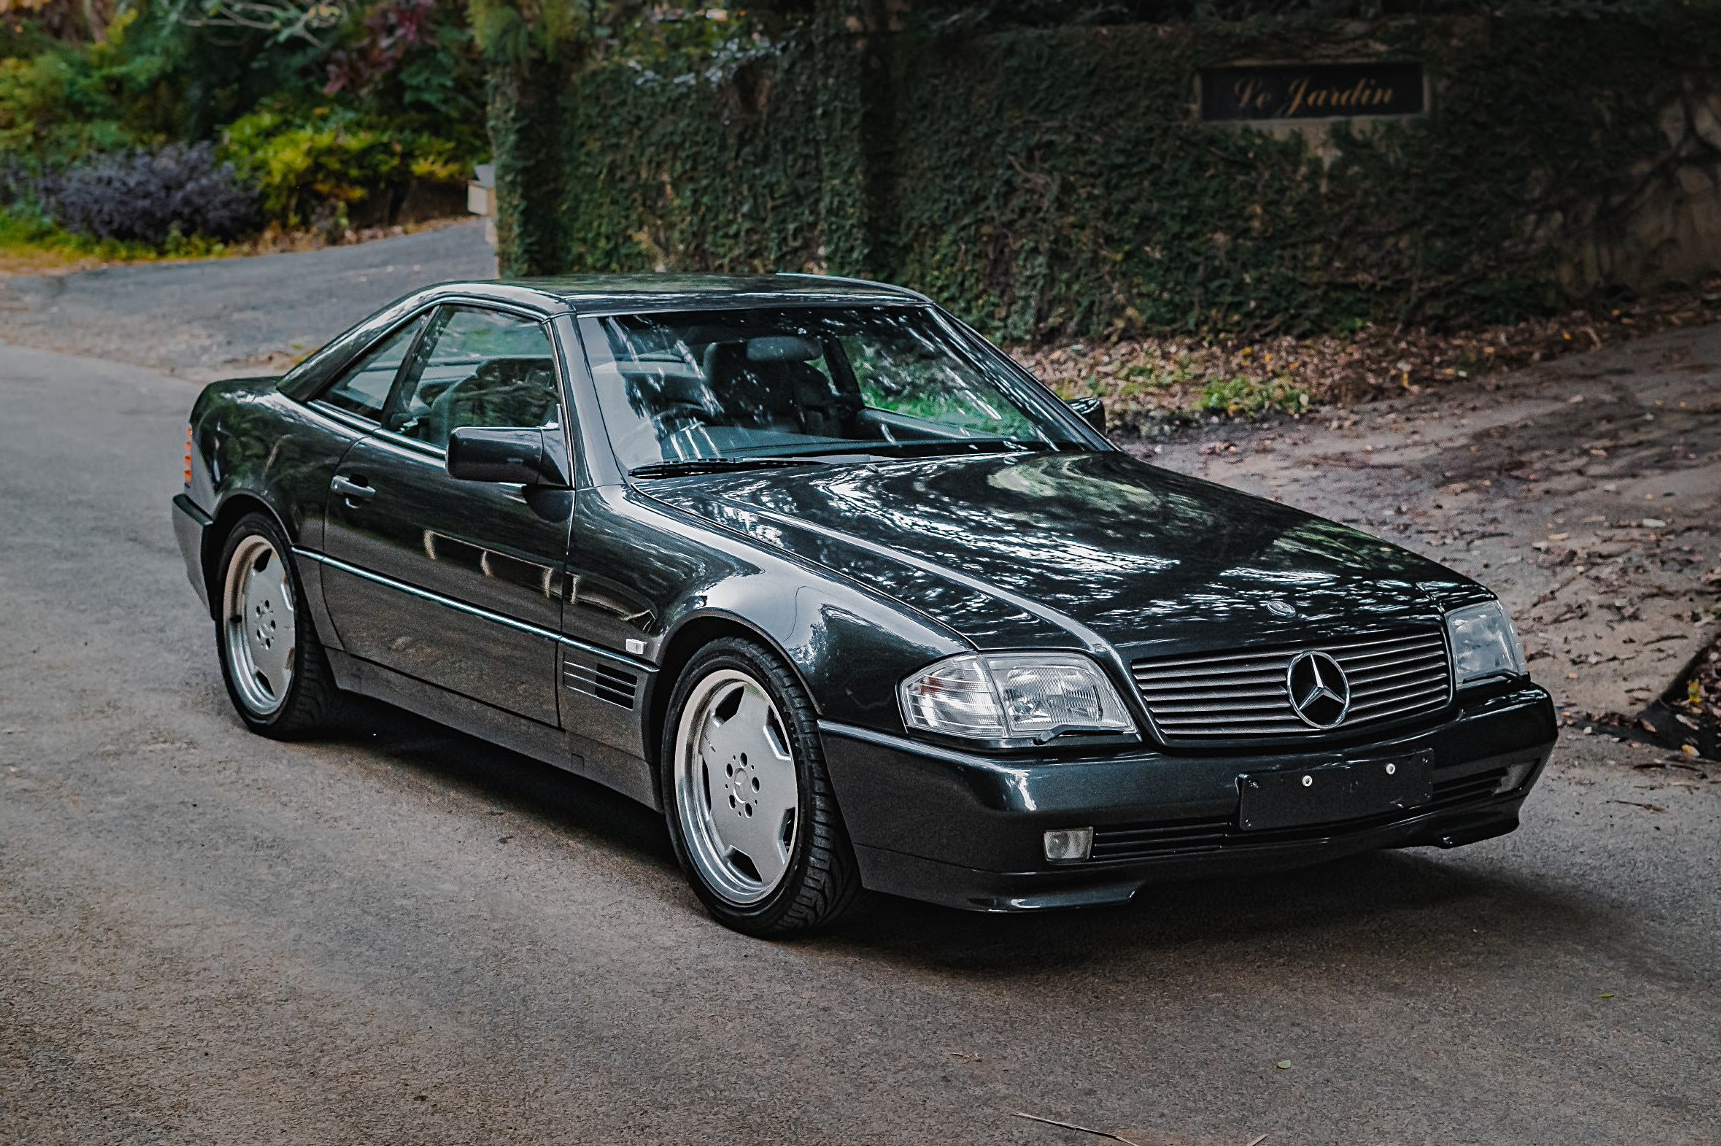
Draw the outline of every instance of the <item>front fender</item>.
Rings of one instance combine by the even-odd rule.
[[[656,730],[649,725],[681,666],[713,633],[748,631],[777,651],[800,677],[821,717],[888,731],[902,730],[895,697],[896,684],[917,667],[973,646],[952,630],[874,589],[791,554],[768,547],[624,487],[581,490],[572,559],[579,586],[567,619],[569,634],[604,647],[625,648],[659,666],[657,703],[647,704],[643,743],[652,744]]]
[[[821,718],[853,723],[885,731],[903,731],[895,694],[898,683],[917,668],[972,646],[910,614],[827,578],[807,577],[790,586],[786,575],[724,579],[685,599],[670,618],[663,646],[668,668],[686,655],[684,634],[711,632],[719,624],[748,630],[780,654],[799,676]],[[661,687],[674,688],[670,673],[662,674]]]

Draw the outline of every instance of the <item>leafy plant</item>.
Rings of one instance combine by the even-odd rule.
[[[483,132],[483,77],[461,0],[93,0],[71,21],[53,5],[0,21],[0,154],[31,177],[23,184],[9,175],[1,199],[49,220],[65,217],[86,234],[163,235],[164,192],[139,195],[136,220],[126,221],[124,188],[150,179],[139,156],[148,152],[170,168],[196,159],[161,148],[174,141],[220,140],[219,157],[234,166],[226,182],[255,188],[263,210],[237,213],[221,205],[211,171],[175,193],[199,216],[167,223],[169,234],[194,225],[228,233],[241,216],[292,228],[390,222],[417,187],[463,181],[489,148]],[[459,199],[445,186],[439,193],[414,199],[414,211],[457,209]],[[59,172],[51,182],[64,207],[37,202],[41,173]]]
[[[1126,366],[1119,371],[1120,385],[1118,394],[1128,397],[1152,391],[1167,389],[1191,382],[1198,368],[1188,355],[1180,355],[1169,362],[1145,362]]]
[[[1289,414],[1298,414],[1310,406],[1310,397],[1307,391],[1280,377],[1264,380],[1243,375],[1213,379],[1203,389],[1199,407],[1205,410],[1233,415],[1255,416],[1274,408]]]
[[[449,141],[419,133],[401,131],[380,120],[335,105],[298,110],[266,110],[254,112],[231,125],[225,133],[220,151],[257,190],[267,220],[288,228],[306,226],[321,219],[346,224],[361,206],[379,207],[386,218],[391,202],[403,198],[415,179],[450,183],[464,178],[467,166],[457,147]]]
[[[478,54],[457,0],[381,0],[350,25],[348,39],[328,56],[323,94],[352,96],[359,108],[388,118],[399,126],[430,132],[467,145],[482,144],[483,83]]]
[[[170,144],[153,151],[139,150],[108,154],[42,178],[35,189],[48,216],[67,229],[103,239],[161,244],[176,236],[201,235],[218,239],[232,239],[252,228],[258,219],[254,197],[239,186],[232,166],[218,162],[211,144]]]
[[[121,113],[87,52],[57,47],[28,57],[0,58],[0,152],[64,160],[85,152],[126,146],[133,137],[121,121]]]

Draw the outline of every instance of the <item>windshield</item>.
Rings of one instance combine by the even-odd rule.
[[[1061,405],[925,307],[821,308],[802,307],[619,316],[592,320],[603,330],[603,346],[592,346],[591,363],[606,426],[624,469],[668,471],[717,458],[743,465],[746,459],[893,457],[1009,449],[1092,449]]]

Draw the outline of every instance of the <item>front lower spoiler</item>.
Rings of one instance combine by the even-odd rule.
[[[1005,911],[1128,901],[1142,886],[1171,880],[1286,870],[1372,850],[1416,846],[1457,847],[1515,830],[1519,809],[1545,764],[1557,735],[1552,702],[1538,686],[1522,684],[1490,696],[1466,700],[1440,724],[1342,749],[1323,748],[1256,756],[1186,755],[1137,750],[1112,755],[1056,759],[968,753],[842,725],[822,725],[827,765],[867,888],[970,910]],[[1270,832],[1245,832],[1237,826],[1239,776],[1338,760],[1422,752],[1433,756],[1436,803],[1391,815]],[[1150,840],[1138,854],[1053,866],[1041,852],[1044,831],[1088,826],[1120,838]],[[1523,777],[1508,791],[1494,782],[1510,771]]]

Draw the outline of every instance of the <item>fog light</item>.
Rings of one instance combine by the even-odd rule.
[[[1054,863],[1080,862],[1090,858],[1094,830],[1090,827],[1044,832],[1044,851],[1047,860]]]
[[[1495,794],[1504,794],[1517,789],[1526,781],[1535,766],[1535,761],[1531,760],[1510,765],[1506,768],[1505,773],[1495,790]]]

